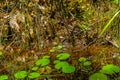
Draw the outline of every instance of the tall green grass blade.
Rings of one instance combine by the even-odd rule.
[[[99,36],[100,38],[106,30],[114,19],[120,12],[120,10],[118,10],[114,15],[104,27]]]

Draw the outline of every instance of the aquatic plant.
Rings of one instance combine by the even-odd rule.
[[[40,77],[40,73],[36,72],[31,72],[33,73],[29,73],[28,78],[32,79]]]
[[[70,54],[68,53],[61,53],[56,56],[59,60],[65,60],[69,58],[70,56]]]
[[[50,60],[46,58],[42,58],[42,59],[37,60],[35,64],[38,66],[46,66],[50,64]]]
[[[23,78],[27,77],[27,71],[19,71],[15,73],[14,76],[15,78],[20,79],[25,79]]]
[[[91,75],[90,74],[89,80],[108,80],[106,75],[102,73],[95,73]]]
[[[102,73],[111,75],[116,73],[120,72],[120,67],[112,64],[108,64],[104,66],[103,66],[101,70],[99,71]]]
[[[0,78],[0,80],[8,80],[8,76],[6,75],[1,75]]]
[[[84,57],[80,57],[78,61],[82,63],[83,66],[90,66],[92,63],[91,62],[87,60],[88,59]]]
[[[67,66],[69,65],[65,66],[62,68],[62,72],[65,73],[71,73],[75,72],[75,67],[73,66],[69,66],[71,65]]]
[[[36,71],[40,68],[38,66],[34,66],[31,70],[34,71]]]
[[[60,62],[56,64],[55,65],[55,69],[59,70],[64,67],[67,66],[69,66],[69,63],[65,61],[61,62]]]
[[[102,67],[102,69],[99,71],[99,73],[95,73],[89,76],[89,80],[108,80],[108,76],[107,75],[112,75],[116,73],[119,73],[120,72],[120,67],[112,64],[108,64]],[[106,74],[108,74],[106,75]]]
[[[87,61],[87,58],[83,57],[80,57],[79,60],[79,62],[83,62]]]

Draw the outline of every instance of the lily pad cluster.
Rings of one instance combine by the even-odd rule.
[[[20,79],[25,79],[27,77],[31,79],[32,79],[40,77],[40,73],[36,72],[33,72],[29,73],[26,71],[19,71],[14,74],[15,78]]]
[[[54,61],[55,67],[55,69],[60,70],[64,73],[73,73],[75,71],[75,67],[71,65],[66,61],[64,60],[67,60],[70,56],[70,54],[68,53],[61,53],[56,56],[58,60],[56,60]]]
[[[108,64],[104,66],[103,66],[101,70],[100,71],[89,76],[89,80],[108,80],[108,76],[106,75],[112,75],[116,73],[119,73],[120,71],[120,67],[112,64]]]
[[[90,66],[92,63],[91,62],[87,60],[88,59],[84,57],[80,57],[79,59],[79,63],[80,61],[83,65],[84,66]]]
[[[39,59],[35,62],[35,66],[33,67],[29,73],[26,71],[17,71],[14,75],[15,78],[19,79],[23,79],[27,78],[34,79],[40,77],[40,74],[42,73],[38,72],[38,70],[40,67],[44,67],[50,64],[50,58],[49,60],[50,56],[43,56],[43,58]]]
[[[108,64],[108,65],[103,66],[101,70],[99,71],[102,73],[110,75],[120,72],[120,67],[112,64]]]

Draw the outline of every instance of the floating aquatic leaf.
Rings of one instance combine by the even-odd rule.
[[[8,76],[6,75],[1,75],[0,78],[0,80],[8,80]]]
[[[36,72],[33,72],[31,73],[27,76],[31,79],[37,78],[40,77],[40,73]]]
[[[102,73],[96,73],[92,74],[89,78],[89,80],[108,80],[106,75]]]
[[[27,76],[27,72],[25,71],[19,71],[14,74],[15,78],[19,79],[23,79]]]
[[[55,65],[55,68],[59,70],[60,69],[66,66],[69,66],[68,62],[67,62],[63,61],[65,62],[60,62]]]
[[[99,71],[102,73],[108,74],[112,75],[112,74],[120,72],[120,67],[112,64],[108,64],[108,65],[103,66],[101,70]]]
[[[59,60],[65,60],[69,58],[70,56],[70,54],[68,53],[61,53],[56,56]]]
[[[42,59],[37,60],[35,64],[38,66],[44,66],[49,65],[50,61],[50,60],[45,58],[44,60],[44,58]]]
[[[73,73],[75,71],[75,67],[73,66],[65,66],[62,68],[62,72],[65,73]]]

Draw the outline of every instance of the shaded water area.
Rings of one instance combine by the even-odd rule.
[[[10,1],[6,0],[7,1],[0,1],[0,80],[2,75],[7,75],[9,79],[7,80],[19,80],[18,76],[14,75],[19,71],[26,71],[28,75],[18,74],[25,76],[22,80],[96,80],[94,79],[90,79],[90,76],[95,73],[99,73],[108,77],[100,80],[120,80],[120,7],[120,1],[114,0],[88,0],[90,1],[84,0],[45,0],[21,0],[17,1],[17,0]],[[66,62],[71,66],[66,67],[72,67],[70,71],[65,73],[63,69],[56,69],[56,65],[55,60],[59,60],[59,62]],[[114,65],[119,67],[118,70],[109,71],[109,73],[101,72],[100,71],[103,67],[110,64]],[[29,73],[36,72],[40,74],[40,76],[36,77],[32,75],[33,79]],[[62,59],[56,56],[65,52],[65,56],[63,55]],[[82,63],[80,59],[81,57],[85,59],[85,62]],[[44,63],[43,63],[36,62],[42,58]],[[33,70],[33,67],[38,67],[38,70]],[[72,72],[73,67],[74,68],[76,69]],[[45,63],[44,59],[46,60]],[[59,66],[62,68],[64,67]],[[87,64],[84,63],[87,62]],[[66,55],[67,52],[67,57]]]

